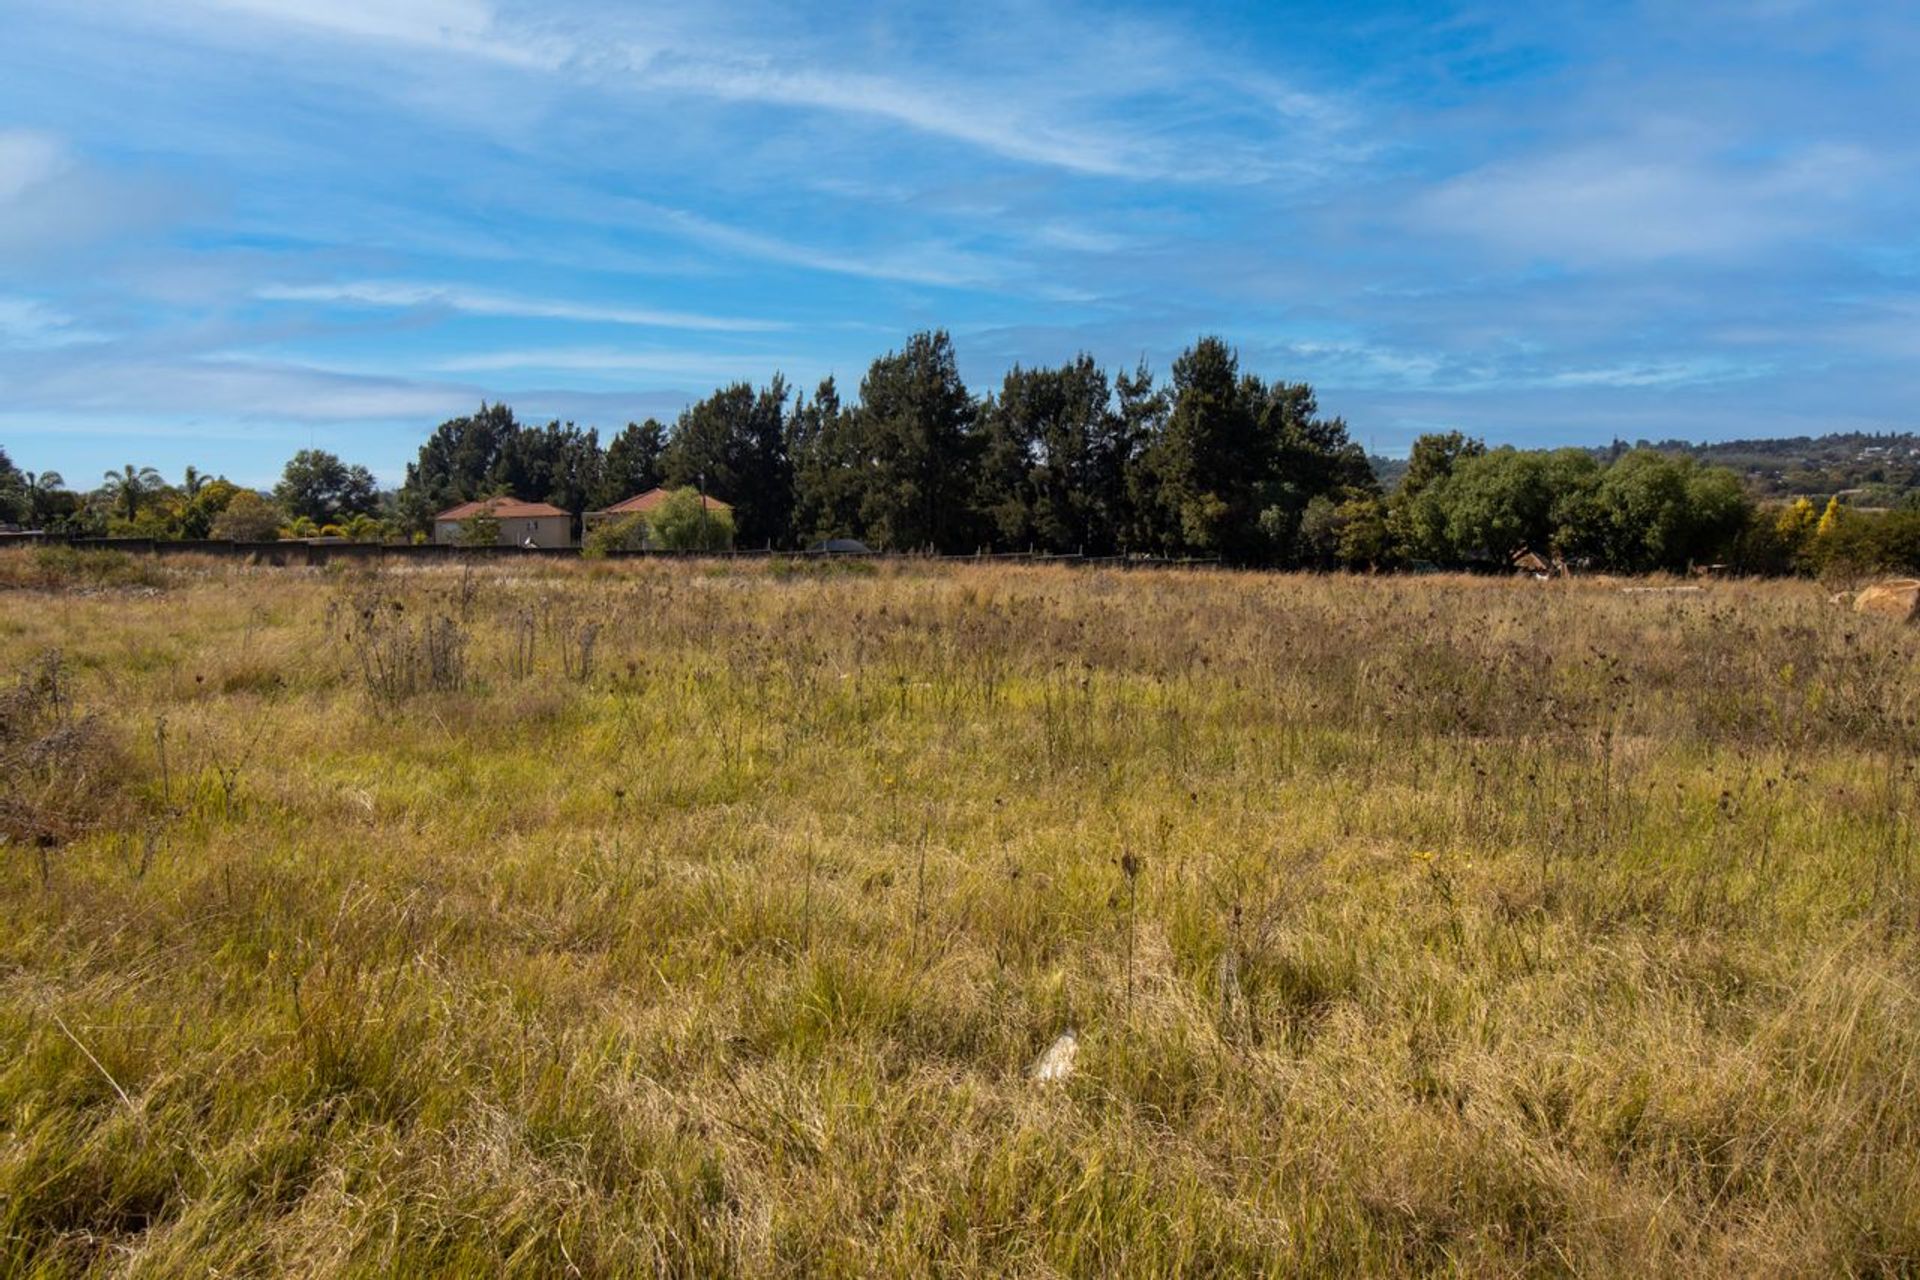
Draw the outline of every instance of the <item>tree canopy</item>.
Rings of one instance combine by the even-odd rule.
[[[0,452],[0,518],[73,533],[199,538],[219,529],[275,527],[364,538],[426,532],[437,511],[504,492],[582,516],[656,487],[702,491],[731,505],[730,534],[747,547],[793,548],[843,536],[891,551],[1023,550],[1212,557],[1249,566],[1374,569],[1408,565],[1503,566],[1520,553],[1633,573],[1724,561],[1770,573],[1858,563],[1906,567],[1920,508],[1867,515],[1833,499],[1760,512],[1741,477],[1675,448],[1493,449],[1456,429],[1418,437],[1388,493],[1341,418],[1323,413],[1313,386],[1254,373],[1224,338],[1203,335],[1176,358],[1164,382],[1144,363],[1111,372],[1083,353],[1056,366],[1015,364],[984,397],[968,391],[950,334],[929,329],[870,363],[850,401],[832,376],[798,395],[777,372],[763,384],[737,380],[690,404],[672,422],[629,422],[603,446],[597,429],[558,421],[528,426],[502,403],[439,424],[422,443],[397,496],[381,496],[369,471],[322,450],[301,450],[288,461],[271,503],[190,466],[175,487],[151,467],[122,466],[91,495],[68,493],[57,474],[23,472]],[[1877,438],[1858,447],[1890,458],[1898,440]],[[701,511],[697,498],[676,499],[673,510]]]
[[[333,524],[357,514],[370,513],[378,507],[378,492],[374,478],[367,467],[347,464],[331,452],[315,449],[305,449],[297,452],[287,463],[273,493],[278,504],[291,517],[304,517],[319,525]]]

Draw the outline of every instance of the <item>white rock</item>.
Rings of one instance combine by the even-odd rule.
[[[1067,1079],[1073,1071],[1078,1044],[1075,1030],[1069,1027],[1042,1053],[1029,1070],[1030,1078],[1040,1082],[1061,1082]]]

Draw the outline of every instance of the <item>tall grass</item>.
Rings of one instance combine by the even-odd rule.
[[[1719,584],[1697,595],[1622,595],[1616,584],[1326,578],[885,565],[837,575],[742,565],[608,563],[336,575],[209,565],[167,569],[163,593],[60,586],[8,592],[0,636],[18,671],[59,649],[73,706],[113,747],[115,804],[41,849],[0,848],[0,1273],[949,1274],[1898,1274],[1920,1269],[1920,855],[1913,826],[1920,636],[1836,609],[1806,584]],[[1070,1025],[1080,1048],[1063,1087],[1029,1080],[1028,1065]]]

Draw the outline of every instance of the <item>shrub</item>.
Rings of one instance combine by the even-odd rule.
[[[277,539],[280,514],[277,508],[258,493],[250,490],[243,490],[231,496],[225,507],[212,522],[208,533],[211,538],[235,541],[268,541]]]
[[[111,550],[82,550],[56,545],[0,552],[0,588],[31,589],[57,589],[73,587],[161,587],[168,581],[161,567],[150,558]]]
[[[672,492],[651,515],[650,525],[653,544],[664,550],[677,551],[716,551],[730,549],[734,543],[735,525],[731,510],[704,506],[700,494],[694,488],[681,488]]]
[[[119,793],[124,764],[96,719],[76,713],[65,664],[59,651],[51,651],[19,675],[12,688],[0,693],[0,843],[47,848],[68,842],[94,827]]]
[[[468,634],[461,625],[448,616],[423,616],[416,625],[410,625],[401,601],[376,593],[352,602],[346,639],[357,660],[366,690],[378,701],[395,702],[422,692],[455,692],[466,686]]]
[[[590,528],[583,543],[583,554],[589,557],[599,557],[615,551],[631,551],[644,549],[648,544],[649,528],[645,515],[637,513],[614,521],[603,522]]]
[[[496,517],[483,512],[460,522],[458,534],[459,545],[471,547],[498,545],[502,525]]]
[[[343,534],[357,542],[372,542],[382,540],[386,534],[386,526],[380,519],[364,513],[353,515],[342,527]]]

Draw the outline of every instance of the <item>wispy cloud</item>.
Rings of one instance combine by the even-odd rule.
[[[1859,182],[1873,173],[1873,158],[1857,147],[1834,145],[1804,148],[1782,158],[1756,163],[1700,151],[1692,146],[1672,147],[1657,138],[1639,138],[1546,153],[1491,165],[1446,181],[1416,202],[1413,219],[1425,227],[1483,241],[1503,254],[1541,257],[1577,263],[1650,261],[1678,257],[1734,258],[1833,224]]]
[[[21,129],[0,129],[0,207],[15,200],[30,189],[47,181],[68,166],[65,151],[56,138],[44,132]]]
[[[522,29],[505,30],[497,21],[493,8],[481,0],[200,0],[210,9],[283,23],[342,38],[380,41],[478,57],[523,67],[552,69],[563,64],[572,53],[572,44]]]
[[[798,361],[765,356],[663,349],[643,350],[599,346],[514,349],[473,353],[438,361],[434,366],[438,371],[466,373],[524,370],[602,374],[635,374],[668,376],[696,382],[702,379],[762,378],[781,368],[797,368]]]
[[[1135,20],[1127,37],[1104,41],[1061,29],[1058,19],[1018,21],[1004,37],[1005,53],[1024,43],[1058,50],[1041,63],[1023,55],[1006,71],[974,66],[963,76],[877,71],[849,62],[831,46],[774,48],[704,29],[697,16],[645,14],[646,25],[660,29],[644,40],[619,37],[622,22],[563,8],[545,11],[535,23],[480,0],[188,0],[203,11],[276,22],[321,35],[550,72],[628,96],[664,95],[866,118],[1016,162],[1097,178],[1178,182],[1246,180],[1252,170],[1314,168],[1308,153],[1326,150],[1308,137],[1353,124],[1352,112],[1327,95],[1314,93],[1197,43],[1178,26],[1147,27]],[[1171,97],[1196,121],[1255,108],[1290,131],[1285,156],[1264,147],[1197,148],[1130,120],[1123,104],[1144,93]]]
[[[254,296],[267,301],[312,303],[400,310],[437,309],[482,316],[529,318],[714,332],[764,332],[790,328],[786,322],[520,296],[451,284],[367,280],[342,283],[301,285],[275,284],[258,289]]]
[[[633,64],[649,88],[712,97],[871,116],[1013,159],[1081,173],[1110,177],[1163,177],[1163,168],[1120,134],[1073,127],[1020,112],[1009,100],[936,91],[888,77],[835,70],[784,69],[765,58],[720,59],[638,51]]]
[[[475,390],[458,384],[435,384],[408,378],[339,372],[302,363],[209,358],[168,361],[117,358],[109,355],[77,360],[0,361],[0,375],[8,383],[9,412],[175,415],[189,421],[224,417],[303,421],[433,419],[477,399]]]
[[[705,246],[733,254],[808,270],[882,280],[958,288],[990,284],[1003,276],[1007,268],[984,256],[938,243],[898,246],[874,242],[854,252],[844,252],[796,242],[783,237],[733,226],[687,210],[634,201],[627,205],[659,226]]]
[[[0,345],[22,348],[51,348],[106,340],[104,335],[83,327],[71,316],[32,298],[0,294]]]
[[[1707,358],[1636,363],[1605,367],[1562,370],[1533,379],[1523,385],[1568,388],[1651,388],[1707,385],[1758,378],[1773,371],[1767,363],[1742,364],[1723,359]]]
[[[1265,375],[1310,379],[1359,432],[1421,420],[1549,440],[1646,421],[1660,435],[1726,421],[1749,433],[1818,416],[1905,425],[1920,394],[1912,229],[1920,190],[1920,99],[1906,91],[1919,29],[1900,0],[1838,6],[1771,0],[1637,0],[1538,7],[1362,0],[1351,6],[1140,7],[1093,0],[988,0],[957,8],[856,0],[827,9],[751,0],[672,6],[595,0],[0,0],[0,428],[36,439],[43,464],[88,472],[60,429],[140,421],[209,441],[235,423],[357,423],[359,459],[393,474],[431,423],[486,396],[610,419],[740,378],[856,371],[916,328],[949,326],[971,384],[1085,349],[1108,365],[1167,364],[1198,333],[1221,332]],[[257,468],[277,472],[287,435],[260,431]],[[180,459],[229,465],[223,445]]]

